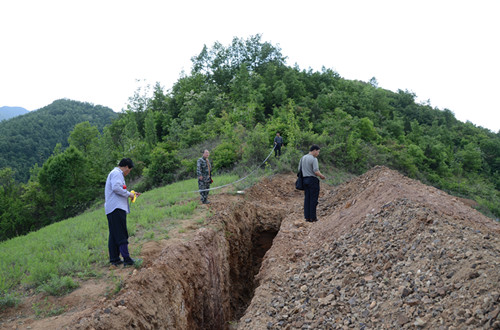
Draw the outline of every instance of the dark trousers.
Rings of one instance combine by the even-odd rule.
[[[304,192],[305,196],[304,201],[304,215],[305,219],[317,220],[316,209],[318,202],[319,194],[320,190],[320,186],[319,179],[315,177],[309,177],[303,177],[304,187]]]
[[[198,184],[199,190],[203,190],[205,191],[200,191],[200,198],[202,202],[206,202],[208,197],[209,191],[210,190],[205,190],[210,188],[210,182],[208,181],[202,180],[198,180]]]
[[[116,262],[120,261],[120,245],[128,244],[128,234],[126,222],[126,211],[120,209],[116,209],[107,215],[109,231],[108,249],[109,251],[110,262]]]
[[[276,144],[275,149],[275,157],[280,156],[281,156],[281,146],[280,144]]]

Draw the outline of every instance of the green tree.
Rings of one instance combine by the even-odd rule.
[[[211,159],[213,159],[213,167],[214,171],[222,169],[226,169],[230,168],[237,162],[239,158],[238,151],[238,147],[234,142],[227,141],[220,144],[212,150],[211,155]]]
[[[97,127],[92,125],[87,121],[75,125],[74,129],[70,133],[68,140],[70,146],[73,146],[85,154],[89,151],[90,146],[98,137],[100,133]]]
[[[247,67],[250,72],[255,72],[262,75],[269,64],[283,66],[286,58],[282,56],[280,48],[266,42],[261,42],[261,35],[256,35],[244,40],[235,37],[230,45],[225,47],[220,42],[215,42],[211,50],[205,45],[199,55],[192,57],[193,68],[192,75],[200,74],[206,77],[206,82],[214,84],[224,92],[228,92],[231,81],[237,74],[242,65]]]
[[[94,187],[94,183],[88,169],[88,164],[86,159],[80,151],[74,147],[71,146],[62,153],[48,158],[42,167],[39,174],[39,180],[42,192],[50,196],[50,204],[46,207],[51,211],[55,221],[57,221],[76,214],[84,210],[95,197],[97,193]]]
[[[22,227],[20,229],[20,212],[23,206],[18,197],[21,192],[21,188],[15,181],[15,172],[10,168],[5,168],[0,170],[0,241],[16,236],[25,232]]]
[[[373,141],[375,142],[380,138],[376,130],[372,121],[368,118],[365,117],[360,120],[358,124],[358,128],[360,133],[360,137],[365,141]]]
[[[143,172],[146,179],[146,187],[158,187],[173,182],[175,172],[179,167],[180,161],[177,156],[177,151],[173,149],[169,143],[161,142],[153,149],[151,156],[151,165]]]
[[[151,148],[156,145],[157,141],[157,136],[155,122],[155,113],[152,111],[148,111],[146,115],[145,122],[145,138],[146,142],[150,148]]]
[[[481,151],[479,147],[472,143],[468,143],[461,151],[457,152],[456,157],[461,164],[462,164],[462,168],[466,171],[472,172],[476,172],[480,170],[482,166],[482,160]]]

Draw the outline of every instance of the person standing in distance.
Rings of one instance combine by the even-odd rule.
[[[210,204],[208,197],[210,185],[213,182],[211,178],[211,166],[210,162],[208,158],[210,154],[209,150],[204,150],[203,155],[197,161],[197,168],[198,184],[200,192],[201,198],[201,202],[204,204]]]
[[[317,158],[320,152],[320,147],[314,143],[310,148],[310,152],[302,157],[299,164],[299,170],[302,169],[304,188],[304,213],[305,221],[310,222],[316,222],[317,220],[316,209],[317,207],[320,189],[320,183],[318,177],[324,180],[325,176],[320,172]]]
[[[134,166],[133,161],[129,158],[123,158],[119,163],[108,175],[105,186],[105,211],[108,220],[109,234],[108,246],[110,261],[112,265],[117,266],[121,264],[125,266],[130,266],[136,264],[139,260],[135,260],[131,258],[128,249],[128,235],[126,219],[128,213],[130,213],[128,198],[133,199],[135,194],[127,191],[126,187],[125,178],[130,172]],[[135,195],[138,196],[141,194],[136,192]],[[120,253],[124,259],[120,259]]]
[[[277,131],[276,136],[274,139],[275,157],[280,157],[281,155],[281,147],[283,144],[283,138],[280,136],[280,132],[278,132]]]

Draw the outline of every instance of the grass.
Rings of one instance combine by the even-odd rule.
[[[56,306],[48,301],[47,298],[42,302],[32,304],[32,309],[34,313],[37,318],[41,318],[55,316],[64,313],[65,309],[65,307],[60,307]]]
[[[102,276],[102,267],[108,265],[108,252],[107,248],[108,232],[107,222],[103,208],[93,209],[78,216],[48,226],[24,236],[17,237],[0,243],[0,305],[9,306],[16,304],[17,296],[14,292],[20,292],[24,289],[34,289],[38,292],[45,292],[50,295],[59,295],[67,293],[78,286],[78,280],[82,280]],[[132,253],[138,255],[143,243],[152,240],[168,238],[168,232],[179,225],[179,222],[190,217],[200,205],[196,179],[191,179],[143,193],[130,207],[131,211],[127,218]],[[217,176],[218,186],[233,182],[239,178],[234,175]],[[210,194],[217,193],[221,190],[213,190]]]
[[[44,283],[39,287],[40,291],[48,294],[54,296],[61,296],[65,294],[74,290],[74,289],[79,287],[79,283],[75,282],[70,276],[64,276],[60,277],[53,274],[51,277],[51,279]]]
[[[107,292],[105,294],[106,297],[109,297],[114,295],[118,293],[122,288],[124,283],[123,284],[123,279],[124,278],[116,276],[112,271],[111,277],[112,283],[113,281],[113,286],[112,288],[108,288]]]

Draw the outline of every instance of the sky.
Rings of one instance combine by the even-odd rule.
[[[184,72],[190,74],[192,57],[198,55],[206,44],[210,49],[216,41],[228,47],[234,37],[245,39],[260,33],[263,41],[280,47],[290,66],[298,65],[300,69],[319,71],[324,67],[335,71],[343,78],[368,82],[372,77],[376,78],[379,87],[394,91],[407,90],[417,95],[417,102],[452,111],[457,119],[498,132],[500,128],[500,25],[500,1],[496,0],[376,0],[316,0],[304,1],[258,0],[248,1],[226,0],[186,0],[182,1],[150,0],[84,0],[18,0],[0,2],[0,106],[17,106],[32,110],[41,108],[58,99],[64,98],[106,106],[118,112],[123,109],[139,87],[158,82],[168,91]]]

